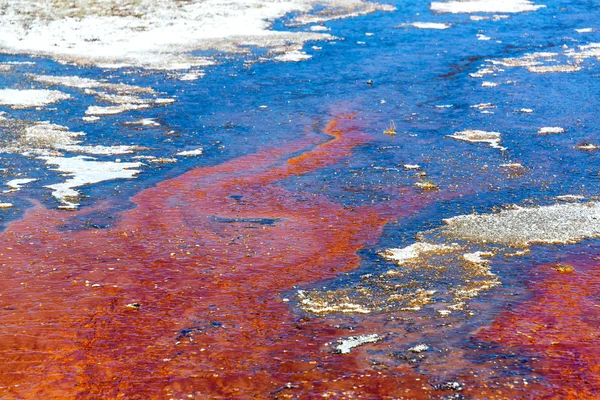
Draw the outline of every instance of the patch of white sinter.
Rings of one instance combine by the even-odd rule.
[[[46,186],[52,190],[52,195],[61,202],[63,209],[76,209],[79,205],[78,200],[80,196],[80,192],[74,189],[87,185],[117,179],[130,179],[142,171],[136,169],[142,165],[139,161],[131,163],[111,161],[97,161],[91,157],[86,156],[68,157],[70,158],[60,157],[42,156],[40,158],[50,165],[55,166],[54,170],[65,173],[68,178],[65,182]]]
[[[71,95],[54,90],[43,90],[27,89],[23,90],[19,89],[0,89],[0,105],[7,106],[17,109],[22,108],[41,107],[64,100],[70,99]]]
[[[4,147],[0,148],[0,152],[9,153],[16,153],[28,156],[34,155],[41,156],[62,156],[61,151],[98,155],[107,155],[126,154],[145,149],[143,147],[128,145],[106,146],[97,145],[91,146],[80,145],[81,141],[78,139],[86,135],[82,132],[76,132],[70,131],[67,127],[50,123],[46,121],[42,121],[22,128],[17,132],[17,139]]]
[[[432,2],[431,7],[432,11],[442,13],[516,13],[530,11],[535,11],[546,6],[542,5],[537,5],[528,0],[451,0],[453,1],[439,2]]]
[[[417,242],[413,244],[403,248],[388,249],[379,254],[383,257],[400,265],[402,265],[409,261],[417,259],[428,253],[446,252],[456,250],[458,246],[456,245],[449,245],[435,244],[423,242]]]
[[[560,134],[565,132],[565,129],[561,127],[543,127],[539,129],[538,134],[544,135],[551,134]]]
[[[365,335],[353,336],[346,338],[338,339],[337,344],[334,348],[336,353],[342,354],[346,354],[350,353],[353,348],[369,343],[374,343],[379,341],[383,339],[380,335],[376,334],[363,334]]]
[[[300,50],[306,41],[333,39],[328,33],[306,31],[273,31],[271,22],[292,12],[300,14],[294,19],[294,24],[305,24],[360,15],[380,10],[391,11],[394,7],[360,0],[213,0],[195,1],[147,0],[75,0],[68,2],[33,0],[2,1],[3,7],[0,23],[0,48],[6,53],[23,53],[47,56],[63,61],[111,67],[134,66],[155,69],[185,69],[212,64],[213,60],[205,57],[192,55],[191,51],[213,49],[228,52],[247,52],[248,45],[268,48],[276,55]],[[316,5],[324,8],[316,15],[309,14]]]
[[[81,145],[80,138],[86,135],[82,132],[72,132],[67,127],[43,121],[30,125],[18,120],[4,120],[3,123],[13,123],[12,127],[14,138],[0,147],[0,153],[6,153],[21,154],[25,156],[33,156],[44,161],[49,165],[55,166],[54,170],[63,172],[70,178],[65,182],[46,186],[53,190],[53,195],[62,204],[61,208],[72,209],[77,208],[79,193],[74,188],[107,180],[132,178],[141,171],[131,169],[141,166],[140,162],[128,163],[121,163],[117,161],[97,161],[90,157],[79,156],[75,157],[66,157],[64,152],[108,156],[122,154],[129,154],[146,148],[133,145],[117,145],[113,146],[91,145]],[[36,179],[22,178],[7,182],[9,189],[4,191],[6,193],[19,190],[25,184],[35,181]]]
[[[426,344],[424,344],[422,343],[408,349],[408,351],[415,353],[420,353],[429,350],[429,346]]]
[[[600,237],[600,203],[588,202],[589,203],[559,204],[549,206],[511,209],[495,214],[475,214],[459,216],[444,220],[446,226],[442,228],[442,233],[446,236],[456,239],[478,242],[515,246],[528,246],[532,244],[559,244],[574,243],[587,238]]]
[[[197,149],[185,151],[183,151],[176,153],[176,155],[181,156],[191,157],[198,156],[203,154],[203,149],[201,148],[197,148]]]
[[[518,57],[507,58],[496,60],[487,60],[493,67],[498,70],[497,66],[510,67],[520,67],[525,68],[530,72],[541,74],[560,73],[573,73],[582,70],[584,61],[592,58],[600,61],[600,43],[591,43],[571,48],[566,44],[561,47],[560,52],[540,52],[528,53]]]
[[[39,179],[25,178],[21,178],[17,179],[14,179],[7,182],[6,181],[6,185],[10,188],[7,190],[2,191],[6,193],[12,192],[20,190],[23,186],[27,184],[38,180]]]
[[[455,139],[472,143],[488,143],[491,147],[496,148],[502,150],[506,149],[500,145],[500,140],[501,134],[498,132],[490,132],[479,130],[465,130],[463,131],[457,132],[452,135],[448,135],[448,137]]]
[[[427,22],[416,22],[412,23],[400,25],[400,27],[407,26],[411,26],[415,28],[421,29],[425,29],[444,30],[449,28],[453,25],[447,23]]]

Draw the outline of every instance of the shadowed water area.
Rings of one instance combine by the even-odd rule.
[[[281,15],[264,4],[271,25],[246,37],[212,39],[160,57],[161,48],[98,61],[98,55],[26,50],[6,39],[0,45],[0,226],[0,398],[395,398],[422,399],[593,398],[600,396],[598,295],[600,258],[599,151],[597,99],[600,88],[600,9],[591,1],[575,0],[430,2],[420,0],[341,8],[333,1],[308,10],[305,1]],[[114,2],[110,12],[90,1],[82,15],[57,2],[55,11],[30,11],[32,20],[92,16],[137,18],[136,32],[151,32],[158,23],[140,11],[136,2]],[[76,49],[106,40],[99,34],[82,41],[57,42],[57,49]],[[196,2],[155,2],[175,7],[192,7]],[[188,15],[203,19],[205,11],[188,8]]]

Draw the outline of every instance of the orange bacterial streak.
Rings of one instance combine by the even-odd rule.
[[[284,189],[280,182],[341,161],[352,154],[352,149],[369,139],[360,129],[358,118],[344,117],[332,121],[324,131],[334,139],[316,146],[314,138],[302,139],[284,148],[269,150],[211,167],[199,168],[139,193],[132,200],[137,207],[122,214],[113,228],[66,231],[59,229],[74,215],[36,207],[21,220],[11,224],[2,235],[0,287],[1,324],[0,329],[0,394],[5,398],[249,398],[319,395],[329,393],[371,397],[398,396],[420,397],[411,388],[420,387],[407,366],[378,373],[367,370],[363,347],[346,356],[332,354],[324,344],[349,333],[328,325],[324,319],[299,319],[284,298],[295,286],[320,281],[359,266],[358,250],[377,239],[386,222],[408,215],[432,200],[410,191],[396,195],[396,201],[348,209],[323,196]],[[304,154],[288,158],[302,149]]]
[[[533,297],[513,309],[503,312],[490,327],[481,331],[478,338],[500,344],[506,348],[519,350],[521,354],[533,357],[532,367],[534,373],[541,375],[543,379],[535,390],[535,398],[592,399],[600,399],[600,318],[599,314],[600,300],[600,265],[597,260],[581,259],[569,263],[575,270],[569,273],[559,272],[556,265],[540,265],[533,271],[531,288]]]

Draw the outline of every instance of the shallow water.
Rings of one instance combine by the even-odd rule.
[[[598,363],[598,240],[593,225],[598,179],[598,151],[576,148],[585,143],[598,145],[596,99],[600,62],[587,45],[600,42],[599,8],[588,1],[538,1],[547,7],[523,13],[433,14],[428,1],[390,1],[396,10],[324,22],[337,40],[310,42],[302,49],[313,58],[299,62],[276,62],[266,49],[250,47],[249,53],[201,52],[220,63],[192,70],[198,80],[180,80],[185,72],[73,65],[30,55],[0,55],[0,66],[0,89],[57,89],[71,98],[29,109],[1,106],[7,119],[0,122],[2,180],[35,179],[0,195],[3,227],[1,258],[0,391],[5,398],[484,398],[598,398],[600,390]],[[89,156],[130,176],[72,187],[76,195],[59,197],[49,187],[72,179],[47,159]],[[460,215],[509,213],[519,207],[538,209],[536,215],[485,236],[468,224],[458,235],[449,219]],[[55,136],[32,140],[25,129],[44,120],[64,127],[77,143],[58,143]],[[403,261],[384,256],[389,249],[405,249],[416,242],[449,247],[449,251],[418,252]],[[85,77],[99,82],[93,88],[40,81],[39,75]],[[499,144],[460,140],[450,135],[470,130],[499,133]],[[91,106],[110,107],[126,103],[146,107],[84,120]],[[576,211],[555,222],[542,219],[553,204],[574,204]],[[308,32],[307,25],[293,26],[294,13],[274,22],[273,29]],[[115,148],[109,151],[69,146],[137,146],[129,152]],[[419,28],[418,22],[448,23],[448,29]],[[345,343],[360,343],[346,352],[335,349]]]

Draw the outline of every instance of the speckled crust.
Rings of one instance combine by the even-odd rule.
[[[442,230],[443,234],[452,238],[472,241],[482,243],[498,244],[527,247],[532,244],[561,244],[574,243],[587,238],[592,238],[600,236],[600,226],[595,222],[600,216],[600,202],[584,202],[573,204],[559,204],[541,207],[519,208],[511,210],[506,210],[496,214],[472,215],[457,216],[446,220],[447,225]]]

